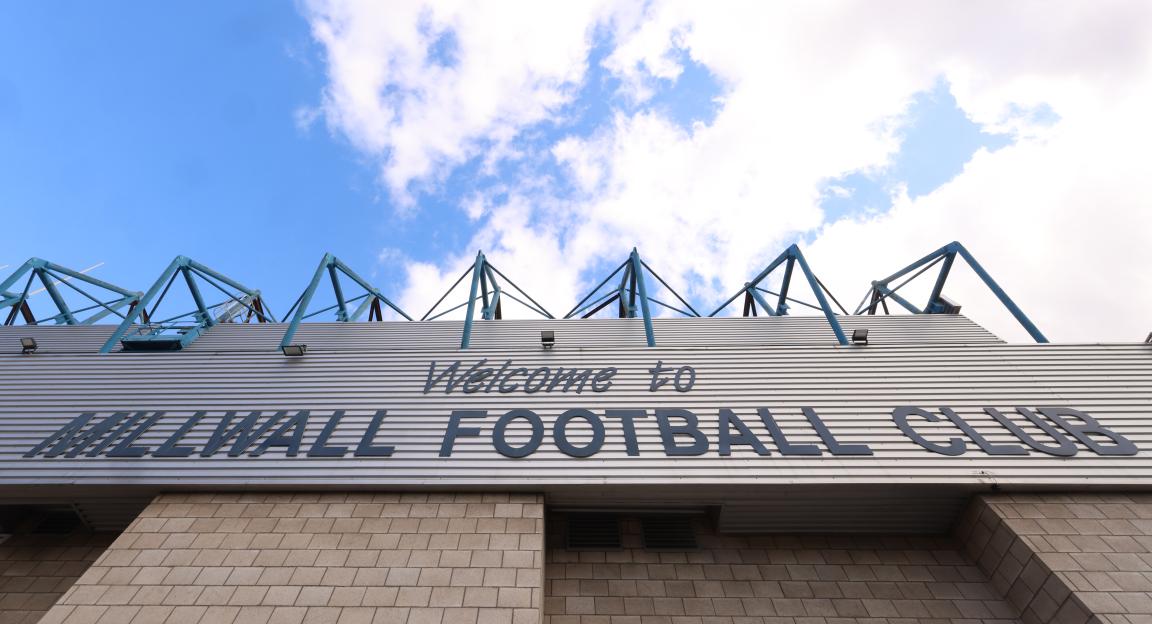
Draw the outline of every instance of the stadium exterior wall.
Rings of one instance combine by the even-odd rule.
[[[109,327],[0,327],[0,509],[71,508],[88,529],[120,535],[42,621],[375,621],[612,623],[911,621],[1138,621],[1152,616],[1152,524],[1152,344],[1007,344],[958,314],[844,318],[845,329],[869,328],[868,345],[837,346],[820,318],[655,319],[659,347],[646,347],[640,319],[478,322],[469,349],[459,350],[460,322],[304,324],[296,339],[310,346],[305,357],[286,357],[276,350],[284,325],[219,325],[181,352],[97,354]],[[650,548],[645,517],[689,516],[697,543],[671,549]],[[568,539],[580,517],[612,517],[622,522],[621,545],[577,548]],[[0,595],[0,622],[16,621],[16,599]],[[13,348],[22,336],[35,336],[40,348],[28,356]],[[542,348],[540,330],[556,331],[556,346]]]

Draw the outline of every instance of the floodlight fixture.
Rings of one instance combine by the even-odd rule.
[[[305,355],[307,348],[307,344],[289,344],[282,347],[283,355],[290,357],[299,357]]]
[[[858,328],[853,330],[851,340],[853,344],[864,345],[868,345],[868,338],[869,330],[865,328]]]
[[[548,330],[542,330],[541,333],[541,343],[544,349],[549,350],[554,346],[555,342],[555,335],[554,331]]]
[[[930,312],[934,313],[955,315],[960,313],[961,305],[950,299],[940,294],[928,307]]]
[[[23,354],[30,354],[35,352],[38,348],[38,343],[33,337],[22,337],[20,340]]]

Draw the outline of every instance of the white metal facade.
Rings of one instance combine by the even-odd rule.
[[[184,352],[96,354],[111,327],[0,327],[0,493],[9,499],[28,496],[125,497],[183,488],[311,488],[528,489],[546,492],[557,504],[698,504],[722,507],[721,527],[736,531],[794,527],[857,528],[870,523],[896,530],[937,527],[951,518],[965,495],[988,488],[1143,489],[1152,482],[1152,344],[1007,344],[962,316],[844,317],[845,328],[868,327],[868,346],[837,346],[822,317],[656,319],[657,348],[645,347],[640,319],[477,322],[470,350],[457,349],[461,322],[303,324],[296,340],[310,345],[306,357],[286,358],[276,349],[284,325],[222,325],[213,328]],[[159,458],[23,456],[81,413],[164,411],[164,416],[135,442],[155,449],[196,411],[208,412],[184,443],[202,446],[226,411],[258,412],[311,410],[303,444],[312,444],[334,410],[346,413],[329,444],[356,447],[376,410],[388,410],[374,440],[396,447],[391,457],[288,457],[276,446],[259,455]],[[915,430],[931,441],[965,438],[967,453],[944,456],[920,446],[897,427],[891,412],[900,406],[954,410],[993,444],[1021,443],[983,410],[995,407],[1041,441],[1045,435],[1013,409],[1066,406],[1086,413],[1139,447],[1136,455],[1104,456],[1079,443],[1074,457],[1059,457],[1031,450],[1027,455],[988,455],[951,423],[914,420]],[[511,359],[514,367],[618,368],[607,392],[424,392],[431,362],[471,364],[485,357],[496,368]],[[589,458],[564,455],[552,441],[552,427],[559,414],[571,410],[645,409],[649,417],[635,420],[639,455],[628,455],[621,421],[606,417],[604,446]],[[537,452],[521,459],[502,456],[490,438],[497,417],[517,408],[533,410],[544,422],[545,437]],[[695,413],[710,445],[702,456],[667,456],[653,412],[658,408],[682,408]],[[740,444],[725,458],[716,453],[718,412],[731,409],[765,445],[771,455],[761,456]],[[694,366],[697,381],[689,392],[649,388],[650,368],[660,360],[668,367]],[[488,417],[466,422],[482,431],[456,439],[451,457],[439,456],[453,410],[487,410]],[[818,445],[820,456],[783,456],[756,413],[766,407],[792,443]],[[801,411],[813,409],[841,443],[870,445],[871,456],[834,456]],[[19,354],[19,336],[34,336],[41,346],[34,355]],[[556,348],[541,349],[540,329],[556,331]],[[525,439],[521,422],[509,429],[512,442]],[[571,440],[587,441],[586,429],[573,425]]]

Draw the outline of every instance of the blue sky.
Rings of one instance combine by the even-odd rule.
[[[876,139],[848,155],[808,169],[807,204],[780,209],[780,225],[765,234],[763,246],[727,259],[725,273],[684,269],[666,249],[669,233],[640,234],[603,216],[612,204],[635,196],[617,158],[646,123],[674,145],[695,148],[719,137],[751,82],[700,50],[701,25],[673,30],[653,55],[626,58],[626,38],[653,25],[641,24],[626,32],[593,20],[577,35],[580,62],[566,69],[530,67],[537,84],[528,95],[550,103],[525,113],[511,103],[441,141],[414,146],[412,137],[433,134],[406,107],[417,101],[451,121],[467,117],[469,102],[437,95],[441,86],[383,71],[377,101],[405,113],[385,121],[386,131],[349,121],[358,110],[341,102],[338,41],[313,36],[313,27],[331,17],[323,9],[280,3],[211,3],[209,7],[143,3],[57,5],[52,3],[7,4],[0,8],[0,209],[7,234],[0,252],[1,277],[32,255],[78,269],[104,262],[92,275],[143,291],[176,253],[188,255],[266,293],[276,312],[287,310],[325,251],[331,251],[400,300],[433,302],[410,281],[418,264],[454,278],[460,263],[486,242],[496,247],[492,259],[514,278],[523,258],[505,221],[512,205],[523,202],[523,229],[555,242],[557,263],[589,248],[564,284],[585,285],[622,260],[634,243],[672,264],[663,274],[708,306],[739,285],[733,279],[796,241],[814,245],[836,221],[874,222],[900,203],[928,201],[978,154],[994,155],[1019,141],[1022,131],[1058,127],[1061,112],[1044,101],[1008,100],[1000,123],[977,123],[956,99],[954,79],[943,70],[922,69],[863,118],[858,135]],[[423,8],[415,28],[426,43],[417,66],[442,72],[442,82],[467,81],[473,73],[474,33]],[[908,261],[947,240],[926,239],[922,247],[898,256]],[[577,159],[599,172],[591,186],[574,169]],[[836,144],[816,135],[803,149],[836,151]],[[719,229],[708,249],[738,248]],[[404,169],[413,152],[432,163],[423,169]],[[598,231],[604,246],[579,244]],[[876,276],[898,268],[890,263],[874,266]],[[561,158],[561,144],[579,156]],[[859,292],[836,293],[853,301]]]
[[[217,3],[211,12],[184,5],[142,3],[112,7],[81,2],[64,11],[50,3],[6,4],[0,24],[0,202],[8,232],[0,264],[15,265],[34,255],[78,269],[105,262],[93,275],[143,291],[177,253],[191,256],[254,288],[262,288],[281,309],[289,305],[324,252],[331,249],[355,266],[373,267],[380,241],[405,236],[412,224],[392,220],[381,206],[373,172],[351,151],[322,131],[301,132],[294,123],[294,110],[316,100],[324,81],[323,68],[305,22],[287,3]]]

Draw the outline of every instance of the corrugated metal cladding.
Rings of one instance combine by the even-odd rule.
[[[823,317],[658,319],[655,324],[658,347],[646,348],[641,320],[477,321],[470,350],[459,350],[461,322],[305,324],[296,339],[310,348],[306,357],[286,358],[276,350],[284,325],[225,325],[214,327],[184,352],[96,354],[111,327],[0,327],[0,497],[86,498],[92,517],[114,518],[152,492],[175,489],[284,488],[530,489],[547,492],[554,504],[718,507],[724,531],[943,530],[970,492],[990,488],[1147,488],[1152,480],[1152,345],[1008,345],[963,316],[845,317],[845,328],[868,327],[869,346],[837,346]],[[81,414],[146,411],[166,413],[134,443],[156,449],[198,410],[208,414],[180,443],[201,449],[226,412],[311,410],[303,445],[307,450],[336,409],[346,413],[328,444],[356,447],[377,410],[388,410],[374,442],[395,447],[391,457],[289,457],[277,446],[260,455],[173,458],[23,457],[32,448]],[[1055,406],[1080,409],[1138,445],[1135,456],[1100,456],[1078,442],[1076,456],[987,455],[970,440],[963,456],[943,456],[920,447],[895,425],[891,410],[901,406],[953,409],[993,444],[1020,443],[983,410],[996,407],[1043,443],[1051,442],[1013,408]],[[484,357],[492,366],[619,368],[607,392],[476,393],[424,391],[431,361],[441,368],[459,359],[465,368]],[[646,410],[649,417],[635,421],[639,455],[628,456],[622,421],[606,417],[604,447],[591,457],[569,457],[553,443],[553,424],[570,408]],[[537,452],[522,458],[507,458],[494,449],[492,435],[497,418],[515,408],[531,409],[544,420],[544,439]],[[703,456],[666,456],[654,409],[682,407],[697,414],[710,448]],[[745,444],[724,458],[717,453],[718,413],[722,407],[733,410],[772,453],[760,457]],[[650,370],[659,360],[667,367],[693,366],[697,380],[689,392],[650,388]],[[452,410],[486,410],[489,416],[462,424],[481,428],[479,435],[458,437],[450,458],[439,455]],[[833,456],[802,413],[812,407],[841,443],[870,445],[872,456]],[[821,456],[783,456],[756,413],[768,407],[791,443],[817,444]],[[915,420],[915,429],[937,444],[964,435],[953,425]],[[19,355],[19,336],[35,336],[41,348],[33,355]],[[589,429],[576,420],[569,439],[578,446],[590,439]],[[522,420],[509,428],[509,442],[518,445],[529,437]],[[541,328],[556,331],[557,347],[546,352],[539,343]],[[103,492],[131,503],[100,505]]]
[[[804,345],[835,345],[835,337],[825,318],[812,316],[746,318],[684,318],[654,319],[655,334],[660,347]],[[557,335],[556,351],[641,348],[646,345],[642,319],[591,319],[583,320],[524,320],[474,323],[471,350],[540,350],[539,331],[552,329]],[[438,321],[414,324],[405,322],[361,323],[302,323],[293,342],[308,344],[310,352],[345,351],[457,351],[463,327],[463,321]],[[868,328],[871,345],[960,343],[999,343],[999,338],[965,317],[957,315],[843,317],[840,322],[848,333],[859,327]],[[19,353],[19,336],[32,336],[40,343],[37,354],[97,352],[114,330],[113,326],[50,326],[0,327],[0,354]],[[209,330],[185,350],[189,352],[276,352],[287,324],[221,324]]]

